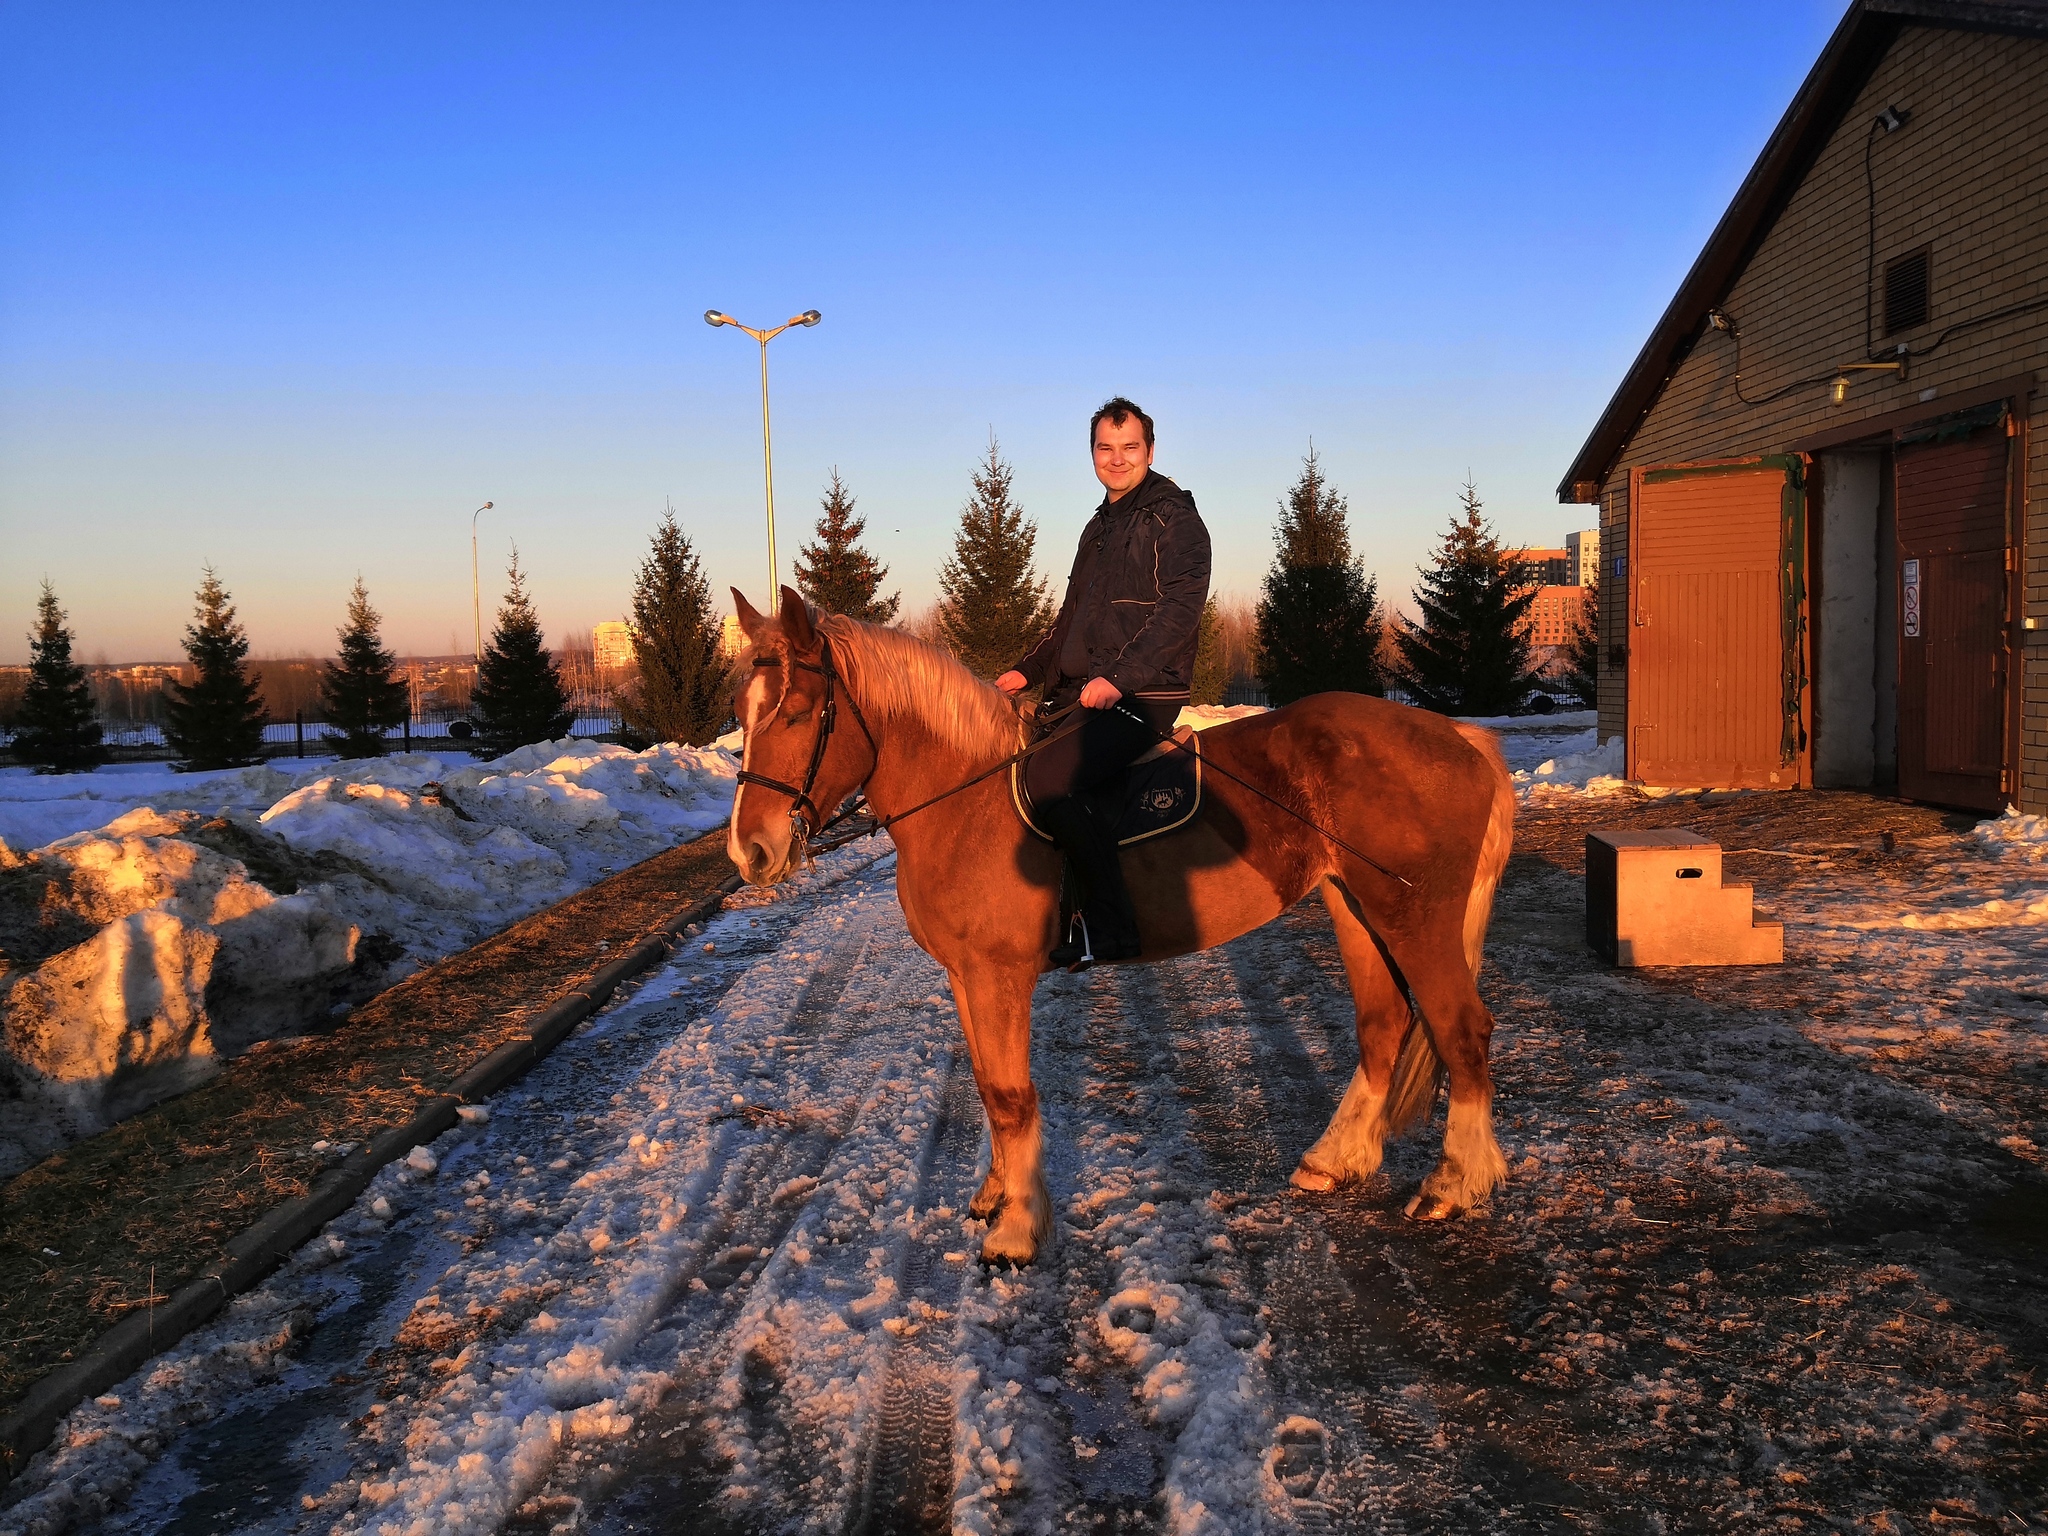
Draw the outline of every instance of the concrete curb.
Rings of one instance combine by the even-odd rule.
[[[379,1132],[336,1167],[321,1175],[306,1195],[282,1204],[226,1243],[218,1256],[160,1306],[131,1313],[100,1336],[83,1356],[39,1378],[0,1425],[0,1487],[4,1487],[31,1456],[48,1444],[62,1418],[85,1398],[101,1394],[213,1316],[231,1298],[258,1283],[288,1255],[356,1201],[382,1167],[453,1128],[460,1104],[488,1097],[523,1076],[576,1027],[607,1003],[620,984],[670,957],[685,927],[712,916],[743,883],[735,874],[720,884],[715,894],[656,929],[582,985],[563,994],[533,1019],[527,1038],[504,1042],[459,1074],[450,1085],[454,1092],[424,1101],[410,1120]]]

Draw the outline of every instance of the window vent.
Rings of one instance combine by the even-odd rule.
[[[1886,335],[1893,335],[1925,324],[1929,317],[1930,252],[1925,248],[1887,263],[1884,280]]]

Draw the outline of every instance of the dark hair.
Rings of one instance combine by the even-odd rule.
[[[1154,423],[1152,418],[1131,400],[1118,395],[1105,402],[1090,418],[1090,446],[1093,451],[1096,429],[1106,417],[1115,426],[1122,426],[1134,415],[1141,424],[1145,442],[1148,448],[1154,447]]]

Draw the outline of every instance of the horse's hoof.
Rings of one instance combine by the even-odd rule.
[[[971,1219],[988,1221],[993,1219],[1003,1203],[1003,1192],[1000,1183],[992,1176],[987,1179],[968,1204],[967,1213]]]
[[[1421,1221],[1442,1221],[1454,1219],[1462,1214],[1462,1208],[1438,1195],[1419,1193],[1408,1202],[1403,1214],[1410,1219]]]
[[[1037,1246],[1027,1231],[1019,1232],[1006,1232],[999,1227],[989,1233],[982,1246],[981,1259],[985,1265],[1010,1265],[1014,1267],[1029,1266],[1036,1257]]]
[[[1337,1187],[1339,1182],[1338,1177],[1313,1167],[1303,1160],[1292,1173],[1289,1182],[1295,1189],[1310,1193],[1329,1193]]]

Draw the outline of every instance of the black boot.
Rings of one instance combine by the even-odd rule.
[[[1142,950],[1135,913],[1123,880],[1118,851],[1109,822],[1082,796],[1074,795],[1037,809],[1038,820],[1053,834],[1078,885],[1071,926],[1051,952],[1052,963],[1075,971],[1090,964],[1135,959]]]

